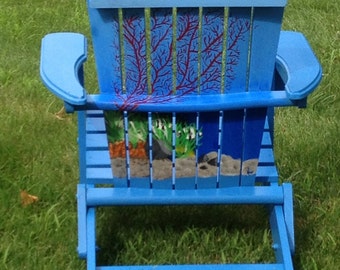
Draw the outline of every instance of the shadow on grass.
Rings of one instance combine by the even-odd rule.
[[[246,261],[250,263],[263,262],[270,262],[274,259],[271,247],[271,239],[267,217],[267,211],[262,207],[256,206],[158,206],[156,207],[129,207],[100,209],[97,214],[99,219],[97,237],[97,243],[100,248],[98,255],[98,260],[100,265],[114,264],[118,265],[127,264],[169,264],[242,262]]]

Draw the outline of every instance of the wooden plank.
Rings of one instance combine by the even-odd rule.
[[[155,7],[213,7],[236,6],[245,6],[249,7],[256,6],[282,6],[286,5],[287,0],[244,0],[241,2],[238,0],[223,0],[225,1],[217,0],[198,0],[194,1],[188,0],[175,0],[169,1],[149,0],[145,2],[138,1],[132,0],[89,0],[90,8],[132,8]]]
[[[95,150],[91,151],[93,150],[86,152],[86,163],[87,167],[95,166],[98,167],[111,167],[111,163],[108,151],[107,150],[101,151]]]
[[[114,205],[118,206],[131,205],[176,205],[181,204],[185,205],[199,204],[197,205],[214,204],[283,204],[284,193],[281,186],[257,186],[255,187],[233,187],[222,189],[188,190],[157,189],[123,188],[89,188],[87,191],[87,200],[88,206],[105,206]]]
[[[229,8],[228,19],[227,39],[225,72],[224,76],[225,80],[225,88],[224,93],[231,93],[243,91],[246,91],[247,81],[248,65],[247,67],[248,59],[248,52],[250,40],[251,31],[251,8]]]
[[[89,8],[88,10],[92,35],[92,41],[95,53],[96,66],[100,92],[103,93],[113,93],[122,91],[122,85],[121,52],[120,31],[118,9],[105,9],[100,10]]]
[[[224,78],[224,93],[246,92],[247,84],[246,80],[247,76],[247,65],[248,51],[250,39],[250,30],[251,8],[229,8],[228,17],[228,21],[226,51],[226,60]],[[244,138],[244,127],[243,123],[244,119],[244,109],[232,111],[226,111],[224,114],[223,134],[224,140],[222,148],[224,154],[230,156],[236,160],[241,160],[243,156]],[[239,184],[241,184],[242,167],[240,166]]]
[[[123,12],[123,30],[124,58],[125,80],[125,85],[127,97],[126,103],[138,99],[138,95],[148,93],[147,86],[147,78],[146,47],[146,40],[145,17],[144,9],[125,9]]]
[[[150,41],[151,75],[151,93],[155,95],[167,97],[172,94],[174,90],[173,81],[173,59],[174,55],[173,40],[173,25],[172,8],[168,9],[151,9],[150,32]]]
[[[104,133],[100,134],[87,134],[86,137],[86,145],[87,149],[96,150],[108,150],[108,142],[107,135]]]
[[[283,13],[283,8],[254,8],[252,11],[251,34],[252,39],[250,44],[249,59],[247,91],[270,91],[272,87],[274,72],[276,52],[280,33],[281,22]],[[248,160],[254,159],[259,157],[261,141],[263,137],[263,133],[267,112],[267,108],[260,108],[256,109],[247,109],[244,124],[244,148],[242,162],[246,162]]]
[[[95,134],[102,133],[106,133],[106,129],[105,122],[103,117],[93,117],[89,116],[91,117],[86,117],[86,132],[87,134],[91,133]]]
[[[297,104],[293,101],[288,99],[285,91],[254,91],[252,92],[237,92],[229,94],[221,94],[217,97],[215,94],[211,95],[206,94],[204,95],[191,95],[178,97],[174,97],[171,102],[162,103],[161,107],[159,103],[131,103],[134,107],[134,111],[153,112],[159,112],[170,113],[174,111],[181,113],[182,112],[201,112],[227,110],[236,110],[242,108],[252,108],[267,107],[282,106],[280,107],[289,106],[296,106]],[[114,95],[88,95],[88,99],[87,108],[107,110],[117,110],[117,106],[121,106],[124,105],[124,101]],[[150,97],[146,94],[145,97],[139,97],[148,99],[146,98]]]
[[[199,32],[199,8],[177,8],[176,23],[176,62],[177,60],[176,67],[176,95],[180,96],[197,93],[198,85],[198,58],[199,44],[198,40]]]
[[[283,12],[283,8],[254,8],[253,12],[252,35],[249,69],[249,91],[268,91],[272,89],[272,85],[275,67],[277,49],[279,40]]]
[[[214,93],[219,94],[222,90],[222,63],[223,49],[224,27],[224,8],[204,8],[202,12],[201,21],[201,32],[199,58],[200,72],[199,93],[203,94],[207,93],[210,94]]]

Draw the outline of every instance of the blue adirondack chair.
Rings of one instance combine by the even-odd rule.
[[[190,269],[287,269],[293,269],[292,256],[294,249],[293,203],[292,187],[290,183],[279,184],[272,148],[273,132],[273,108],[281,106],[306,107],[307,96],[317,87],[321,79],[321,68],[302,33],[281,31],[281,23],[286,0],[139,0],[87,0],[100,92],[96,94],[88,94],[84,87],[82,65],[87,56],[87,41],[83,35],[75,33],[54,33],[46,35],[42,41],[40,74],[47,88],[64,101],[67,112],[78,112],[80,176],[77,193],[78,211],[78,250],[80,257],[87,259],[87,269],[117,269],[113,267],[99,267],[96,263],[96,208],[106,206],[155,205],[260,204],[268,206],[276,262],[270,264],[164,265],[156,269],[171,269],[175,267]],[[108,123],[104,116],[109,112],[115,112],[117,123],[110,132],[115,136],[121,136],[124,152],[121,158],[123,173],[118,173],[118,168],[114,167],[110,158],[107,133]],[[135,174],[131,143],[134,132],[140,135],[139,139],[144,141],[146,175]],[[163,170],[168,170],[171,174],[161,177],[157,175],[158,161],[166,161]],[[187,175],[180,174],[180,160],[185,158],[190,171]],[[144,137],[138,133],[143,131],[135,127],[136,114],[143,126]],[[152,269],[156,266],[127,266],[127,269]],[[163,151],[161,157],[156,150],[157,146]],[[208,167],[211,174],[205,174]]]

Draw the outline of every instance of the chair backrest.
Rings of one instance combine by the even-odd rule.
[[[121,125],[122,135],[126,141],[124,150],[128,156],[124,161],[126,171],[127,185],[133,185],[133,179],[147,179],[147,185],[157,186],[156,165],[154,148],[157,142],[159,148],[164,148],[162,154],[168,156],[171,175],[168,182],[172,188],[180,188],[187,179],[193,187],[205,186],[246,185],[253,184],[261,145],[267,108],[242,108],[242,101],[231,95],[239,92],[272,91],[275,62],[283,12],[287,0],[197,0],[87,0],[100,90],[101,95],[110,95],[115,97],[116,110],[122,112],[122,120],[114,128]],[[132,128],[141,133],[145,128],[146,156],[149,160],[147,176],[135,176],[131,169],[133,165],[129,156],[131,152],[128,141],[133,137]],[[227,98],[234,98],[239,109],[225,111],[214,108],[204,107],[204,98],[214,99]],[[162,112],[168,112],[167,115],[151,113],[145,110],[145,126],[136,127],[137,118],[126,112],[137,111],[144,104],[152,104]],[[190,162],[180,165],[177,160],[180,147],[188,147],[191,143]],[[193,166],[194,176],[184,177],[182,182],[176,180],[181,166],[188,167]],[[158,121],[164,137],[170,137],[170,146],[160,142],[155,129]],[[201,105],[195,113],[195,105],[184,101],[183,97],[191,97],[187,100],[202,99]],[[213,176],[205,175],[205,171],[210,166],[215,166]],[[168,105],[179,105],[180,114],[175,108]],[[208,179],[213,179],[211,183],[206,185]],[[178,145],[180,140],[184,140],[183,145]],[[184,109],[190,107],[187,114]]]

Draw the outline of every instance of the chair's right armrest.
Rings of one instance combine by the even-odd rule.
[[[276,68],[284,82],[287,95],[290,100],[303,100],[315,89],[320,82],[322,77],[322,68],[308,43],[308,42],[302,34],[298,32],[282,31],[280,38],[277,55]]]
[[[86,93],[82,81],[82,63],[86,60],[87,52],[86,38],[83,35],[75,33],[53,33],[45,36],[42,40],[40,70],[40,75],[44,84],[49,90],[68,104],[73,105],[84,105],[86,102]]]

